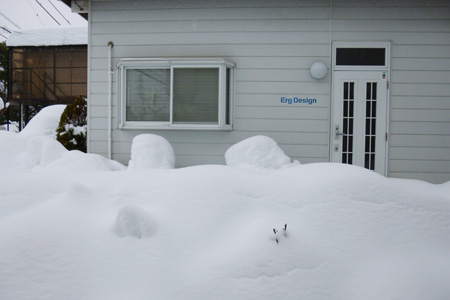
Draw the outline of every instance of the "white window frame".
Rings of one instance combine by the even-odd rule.
[[[159,129],[186,130],[232,130],[233,108],[233,96],[234,92],[233,87],[234,77],[233,79],[235,65],[232,63],[223,59],[211,58],[176,58],[172,59],[152,58],[135,59],[131,58],[125,58],[120,60],[117,66],[118,70],[118,83],[119,107],[118,111],[119,129]],[[173,123],[173,76],[175,68],[217,68],[219,71],[218,112],[218,120],[217,124],[187,123]],[[126,121],[126,71],[130,69],[170,69],[170,116],[169,121],[165,122],[157,121]],[[227,100],[226,96],[227,92],[227,69],[230,69],[230,81],[228,87],[229,91],[229,107],[228,111],[229,117],[229,124],[226,124],[226,118],[227,110],[226,108]]]

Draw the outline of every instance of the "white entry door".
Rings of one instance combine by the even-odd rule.
[[[335,71],[333,75],[333,123],[331,143],[332,147],[332,161],[348,164],[357,165],[374,171],[386,176],[387,115],[387,90],[388,76],[387,71]]]

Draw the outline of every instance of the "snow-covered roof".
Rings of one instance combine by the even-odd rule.
[[[87,45],[88,37],[88,31],[87,26],[72,26],[70,27],[44,28],[20,30],[21,31],[15,31],[11,33],[6,43],[8,47],[27,46],[49,46],[72,45]]]

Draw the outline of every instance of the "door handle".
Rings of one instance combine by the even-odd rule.
[[[338,139],[340,135],[341,136],[347,136],[347,134],[340,132],[339,131],[339,126],[337,123],[335,126],[335,139]]]

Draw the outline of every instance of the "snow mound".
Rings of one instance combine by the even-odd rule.
[[[131,151],[131,159],[128,168],[129,170],[150,169],[167,169],[174,168],[175,164],[175,157],[173,149],[169,142],[164,138],[160,136],[151,134],[142,134],[137,136],[133,139]]]
[[[24,160],[27,168],[33,168],[39,166],[44,166],[62,157],[67,151],[60,143],[52,138],[45,136],[37,136],[29,139],[27,143]]]
[[[0,131],[0,166],[12,166],[29,169],[42,172],[47,171],[67,173],[69,171],[73,173],[78,173],[126,170],[125,166],[117,162],[96,154],[88,154],[78,151],[69,151],[57,141],[55,139],[55,131],[59,122],[60,117],[66,106],[64,105],[52,105],[44,108],[36,115],[20,133],[16,133]]]
[[[127,237],[127,236],[139,238],[144,238],[152,236],[156,232],[156,227],[150,214],[145,210],[137,206],[132,205],[128,205],[121,208],[118,213],[116,218],[114,232],[120,237]]]
[[[412,180],[393,180],[362,168],[341,164],[321,163],[301,165],[277,170],[255,170],[213,165],[147,172],[120,172],[73,174],[68,167],[65,173],[36,172],[28,170],[3,169],[0,203],[0,299],[171,299],[201,300],[256,299],[373,300],[377,299],[406,300],[449,299],[450,254],[450,200],[440,196],[449,185],[434,185]]]
[[[34,137],[45,137],[54,138],[56,129],[58,125],[61,115],[66,106],[64,105],[54,105],[43,108],[38,114],[33,117],[24,129],[20,132],[13,132],[15,126],[10,125],[10,132],[0,131],[0,165],[9,165],[13,164],[17,166],[26,166],[30,168],[51,161],[53,155],[59,156],[60,150],[54,149],[60,146],[46,139],[39,139],[28,141]],[[48,151],[51,153],[46,153]]]
[[[34,116],[26,126],[20,133],[20,135],[28,137],[33,136],[41,135],[54,136],[62,114],[66,106],[67,105],[52,105],[44,108],[35,116]]]
[[[42,136],[28,138],[25,154],[24,152],[24,160],[26,168],[43,171],[59,171],[64,172],[68,170],[75,173],[105,171],[118,171],[126,169],[126,167],[115,161],[109,160],[97,154],[87,154],[77,150],[69,151],[57,141],[50,137]]]
[[[232,166],[256,168],[277,169],[294,165],[299,165],[298,161],[291,162],[291,160],[283,151],[274,140],[266,136],[255,136],[244,140],[232,146],[226,151],[225,156],[226,163],[228,166]]]
[[[450,294],[450,287],[446,280],[450,275],[450,257],[448,253],[441,252],[431,249],[427,252],[423,252],[412,249],[410,253],[398,254],[394,256],[382,257],[374,257],[373,261],[368,262],[358,273],[354,282],[355,286],[355,299],[363,299],[372,300],[379,299],[379,294],[389,295],[391,299],[448,299]]]
[[[113,160],[109,160],[101,155],[93,154],[87,154],[83,152],[76,150],[66,151],[63,156],[46,165],[42,165],[41,171],[51,171],[64,172],[70,169],[70,172],[81,173],[91,172],[114,171],[119,171],[127,169],[125,166]]]
[[[20,135],[14,132],[6,131],[0,131],[0,166],[21,165],[23,161],[20,155],[26,148],[26,139],[21,137]]]

